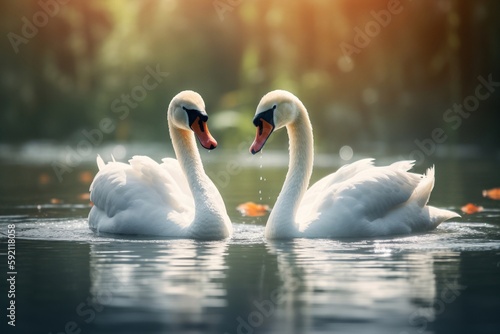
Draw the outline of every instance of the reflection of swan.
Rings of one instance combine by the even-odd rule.
[[[374,167],[371,159],[365,159],[344,167],[320,180],[306,192],[312,171],[313,159],[313,140],[312,129],[306,109],[299,99],[289,92],[277,90],[269,93],[263,97],[258,106],[254,120],[258,132],[250,150],[254,154],[260,151],[273,130],[286,126],[290,139],[290,167],[283,187],[268,220],[265,234],[269,238],[318,237],[366,237],[397,234],[405,234],[433,229],[443,221],[459,215],[455,213],[426,205],[434,185],[434,171],[431,167],[425,176],[407,172],[414,164],[409,161],[401,161],[385,167]]]
[[[177,328],[200,323],[211,324],[206,327],[215,326],[213,310],[226,307],[225,275],[227,250],[228,246],[225,241],[215,241],[207,243],[190,240],[156,240],[149,242],[118,242],[92,244],[90,253],[91,297],[99,302],[105,311],[97,315],[99,323],[108,325],[125,324],[130,327],[128,332],[148,332],[141,328],[134,330],[141,326],[147,325],[167,326]]]
[[[216,148],[217,143],[209,132],[206,123],[208,119],[203,100],[196,92],[184,91],[175,96],[169,106],[167,113],[170,134],[177,160],[166,157],[161,165],[146,156],[134,156],[127,164],[116,162],[104,163],[100,157],[97,159],[99,170],[90,188],[92,201],[94,205],[89,215],[89,227],[98,232],[126,234],[134,234],[203,239],[218,239],[228,237],[232,231],[231,223],[226,211],[224,203],[216,187],[205,173],[195,141],[193,133],[197,136],[202,146],[208,149]]]
[[[372,333],[375,324],[379,332],[392,332],[397,333],[422,331],[424,324],[433,320],[443,310],[433,304],[446,292],[445,298],[452,296],[440,282],[447,281],[455,282],[459,276],[460,261],[459,252],[443,251],[416,252],[404,250],[404,245],[418,243],[405,237],[400,240],[402,249],[391,244],[392,239],[385,241],[353,241],[298,239],[287,241],[270,241],[266,243],[269,253],[275,255],[278,268],[277,272],[282,282],[282,286],[278,288],[281,297],[275,305],[275,315],[278,320],[269,331],[298,332],[340,332]],[[448,260],[443,271],[443,258]],[[425,240],[422,236],[417,237]]]

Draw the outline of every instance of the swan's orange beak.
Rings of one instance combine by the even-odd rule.
[[[250,148],[250,153],[254,154],[258,153],[264,146],[267,140],[273,131],[274,130],[274,126],[262,118],[260,118],[260,122],[257,128],[256,136]]]
[[[199,115],[191,125],[191,128],[197,137],[201,145],[205,148],[209,150],[215,149],[217,146],[217,141],[213,138],[208,129],[207,124],[207,123],[201,120],[200,121],[200,119]]]

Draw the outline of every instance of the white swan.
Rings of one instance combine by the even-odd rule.
[[[89,214],[89,227],[96,232],[162,236],[181,238],[210,239],[221,239],[230,236],[232,232],[232,226],[219,191],[205,173],[197,147],[194,132],[205,149],[213,149],[218,145],[206,126],[208,118],[203,100],[199,94],[191,91],[183,91],[173,98],[168,108],[167,115],[170,135],[177,159],[167,158],[160,164],[145,156],[134,156],[127,164],[113,161],[105,164],[99,156],[97,162],[99,170],[90,187],[90,198],[94,205]]]
[[[425,176],[408,172],[413,165],[413,161],[400,161],[389,166],[379,167],[373,166],[373,159],[365,159],[343,167],[320,180],[307,191],[313,165],[313,137],[311,124],[305,107],[297,97],[287,91],[277,90],[269,93],[262,98],[259,104],[253,121],[257,129],[256,137],[249,151],[254,154],[260,151],[273,131],[286,126],[289,136],[289,148],[290,152],[289,169],[282,189],[268,220],[265,231],[266,237],[273,239],[303,237],[309,238],[322,237],[368,237],[410,233],[431,230],[444,221],[460,215],[453,212],[426,205],[434,185],[434,168],[429,168]]]

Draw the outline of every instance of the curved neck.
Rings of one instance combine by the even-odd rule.
[[[298,230],[298,226],[295,220],[296,213],[305,192],[306,192],[312,172],[314,151],[313,144],[313,136],[312,127],[305,107],[301,103],[296,106],[299,112],[295,121],[286,126],[289,138],[289,150],[290,154],[289,167],[284,184],[268,220],[266,227],[266,236],[272,238],[289,237],[296,236]]]
[[[194,220],[190,226],[191,231],[196,234],[198,231],[210,229],[206,224],[213,224],[216,230],[221,222],[221,214],[217,209],[217,205],[214,205],[218,199],[222,200],[218,191],[215,186],[205,173],[197,146],[194,134],[190,131],[169,127],[170,136],[177,159],[182,170],[185,175],[194,200],[195,210]]]
[[[203,189],[204,183],[203,181],[206,177],[199,152],[196,146],[195,138],[193,133],[189,131],[170,127],[169,130],[171,139],[175,154],[181,168],[186,176],[189,186],[195,200],[195,203],[200,190]]]

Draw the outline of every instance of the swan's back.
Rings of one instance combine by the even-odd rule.
[[[380,167],[374,167],[372,159],[366,159],[343,167],[336,172],[320,180],[307,191],[297,214],[297,220],[299,231],[309,237],[365,237],[411,233],[431,230],[444,220],[459,216],[456,213],[427,206],[430,194],[434,185],[434,169],[430,168],[425,175],[421,175],[409,172],[413,165],[412,161],[401,161],[388,166]]]
[[[164,159],[162,164],[157,163],[148,157],[144,156],[134,156],[127,164],[113,161],[106,164],[98,157],[99,171],[90,187],[92,201],[94,205],[89,215],[89,224],[92,229],[98,232],[125,234],[180,236],[185,234],[186,222],[192,222],[194,215],[194,202],[185,177],[176,159]]]

